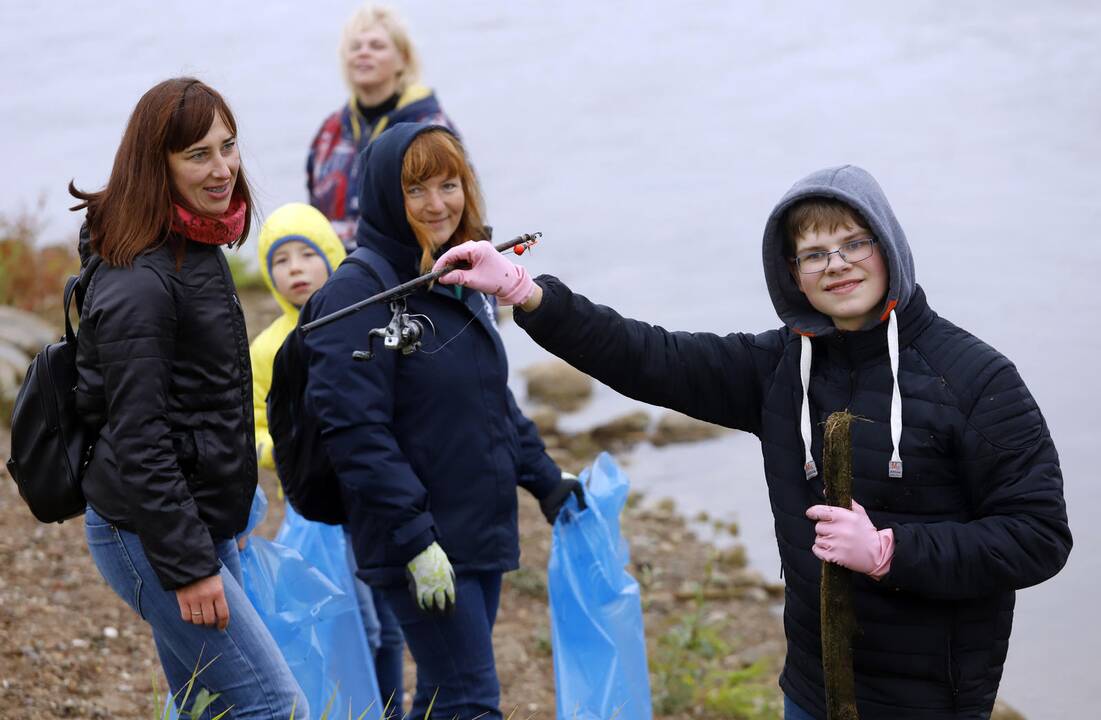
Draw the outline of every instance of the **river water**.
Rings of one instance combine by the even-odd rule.
[[[1101,494],[1097,473],[1101,302],[1094,284],[1101,275],[1101,93],[1101,5],[1087,0],[1056,2],[769,3],[697,0],[671,5],[619,1],[523,3],[470,0],[462,3],[409,3],[403,9],[423,56],[425,75],[465,137],[486,188],[490,218],[501,236],[540,230],[546,239],[526,261],[535,272],[554,272],[580,291],[627,314],[680,330],[761,331],[778,325],[764,286],[758,243],[770,207],[797,178],[827,164],[860,163],[880,179],[913,245],[918,276],[936,310],[1012,357],[1044,411],[1061,454],[1076,550],[1057,578],[1021,593],[1001,695],[1033,718],[1089,716],[1095,707],[1091,662],[1101,641],[1097,620]],[[46,240],[72,239],[77,225],[64,189],[71,177],[84,189],[103,184],[126,119],[141,92],[163,77],[194,73],[223,91],[237,112],[244,161],[264,211],[304,197],[305,147],[323,118],[344,99],[335,50],[339,29],[355,3],[326,1],[102,3],[5,1],[0,9],[4,172],[0,174],[0,212],[41,209]],[[740,523],[753,565],[771,578],[779,571],[758,446],[752,437],[733,435],[709,443],[634,453],[629,469],[637,487]],[[580,425],[636,407],[603,388],[590,409],[566,421]],[[546,357],[515,326],[505,327],[516,368]]]

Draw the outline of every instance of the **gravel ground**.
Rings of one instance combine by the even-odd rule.
[[[104,584],[87,553],[80,518],[56,526],[37,523],[24,506],[6,472],[0,471],[0,654],[0,718],[150,718],[154,713],[152,683],[165,688],[148,627]],[[522,569],[506,577],[494,639],[502,692],[502,708],[520,718],[554,718],[553,668],[549,645],[549,623],[545,592],[545,569],[551,534],[534,501],[521,492]],[[633,573],[642,580],[646,627],[652,657],[656,640],[693,610],[693,585],[707,575],[707,563],[716,553],[696,540],[683,519],[665,505],[646,505],[625,510],[622,528],[632,547]],[[735,649],[728,662],[738,668],[762,656],[774,657],[783,652],[782,630],[764,588],[755,587],[747,596],[707,600],[707,617],[720,623],[723,637]],[[271,537],[281,521],[282,509],[276,501],[258,534]],[[275,496],[274,477],[266,473],[261,480],[270,498]],[[416,670],[407,656],[407,685],[411,691]],[[8,435],[0,430],[0,452],[6,457]],[[670,717],[699,717],[695,712]]]
[[[103,582],[86,551],[81,518],[58,525],[41,525],[30,515],[6,471],[0,468],[0,719],[95,718],[154,718],[153,684],[163,696],[165,686],[148,627]],[[717,551],[695,539],[686,521],[668,504],[641,503],[625,510],[622,529],[632,548],[632,572],[641,582],[650,657],[654,657],[659,639],[691,615],[705,609],[709,624],[717,628],[729,651],[721,664],[735,670],[763,657],[774,674],[783,651],[782,627],[769,590],[739,567],[738,552],[724,554],[731,568],[716,570]],[[504,711],[518,718],[554,718],[554,690],[545,581],[550,532],[534,501],[521,491],[522,570],[506,576],[494,638]],[[276,311],[267,294],[244,295],[248,326],[253,333],[266,326]],[[282,519],[282,508],[274,501],[259,534],[271,538]],[[697,585],[708,576],[716,580],[703,607],[695,600]],[[275,498],[275,476],[264,472],[260,480],[270,498]],[[6,460],[9,440],[6,429],[0,428],[0,456]],[[407,655],[406,688],[412,690],[416,670]],[[703,711],[699,707],[681,714],[658,717],[700,717]]]

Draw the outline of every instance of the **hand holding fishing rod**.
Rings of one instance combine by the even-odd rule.
[[[371,304],[403,298],[418,289],[454,271],[462,272],[465,268],[459,266],[460,259],[451,253],[460,248],[474,243],[464,243],[444,254],[429,273],[428,273],[355,303],[349,306],[302,325],[300,329],[302,333],[307,333],[317,328],[356,312]],[[515,238],[492,247],[496,254],[511,252],[519,256],[535,245],[541,237],[541,232],[520,235]],[[455,284],[463,281],[450,277],[445,284]],[[531,282],[527,272],[521,267],[524,276]],[[515,266],[508,262],[510,268]],[[488,241],[481,241],[488,245]]]
[[[486,241],[464,243],[449,250],[437,260],[433,271],[441,271],[440,284],[457,284],[495,296],[501,305],[523,305],[537,288],[526,268],[509,261]]]

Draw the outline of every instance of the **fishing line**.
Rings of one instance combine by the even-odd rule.
[[[422,348],[418,351],[426,355],[433,355],[443,350],[446,346],[452,342],[465,332],[468,327],[486,310],[486,303],[483,303],[482,308],[472,316],[462,328],[454,335],[435,349],[430,351]]]

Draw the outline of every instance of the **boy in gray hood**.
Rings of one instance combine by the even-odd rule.
[[[1012,363],[991,347],[935,314],[917,283],[909,244],[878,183],[862,168],[843,166],[817,171],[795,184],[772,211],[764,232],[763,261],[769,293],[784,327],[755,335],[672,332],[621,316],[574,293],[552,275],[533,279],[484,243],[467,243],[446,253],[436,266],[466,261],[471,269],[454,271],[440,280],[511,298],[517,303],[516,322],[543,347],[627,396],[759,436],[786,586],[784,618],[789,650],[781,677],[786,719],[825,718],[819,604],[821,559],[854,570],[852,587],[859,633],[853,644],[856,691],[860,718],[989,718],[1008,648],[1016,590],[1047,580],[1064,566],[1071,546],[1057,453],[1042,415]],[[833,412],[846,409],[864,420],[852,425],[853,508],[827,507],[820,475],[823,421]]]

